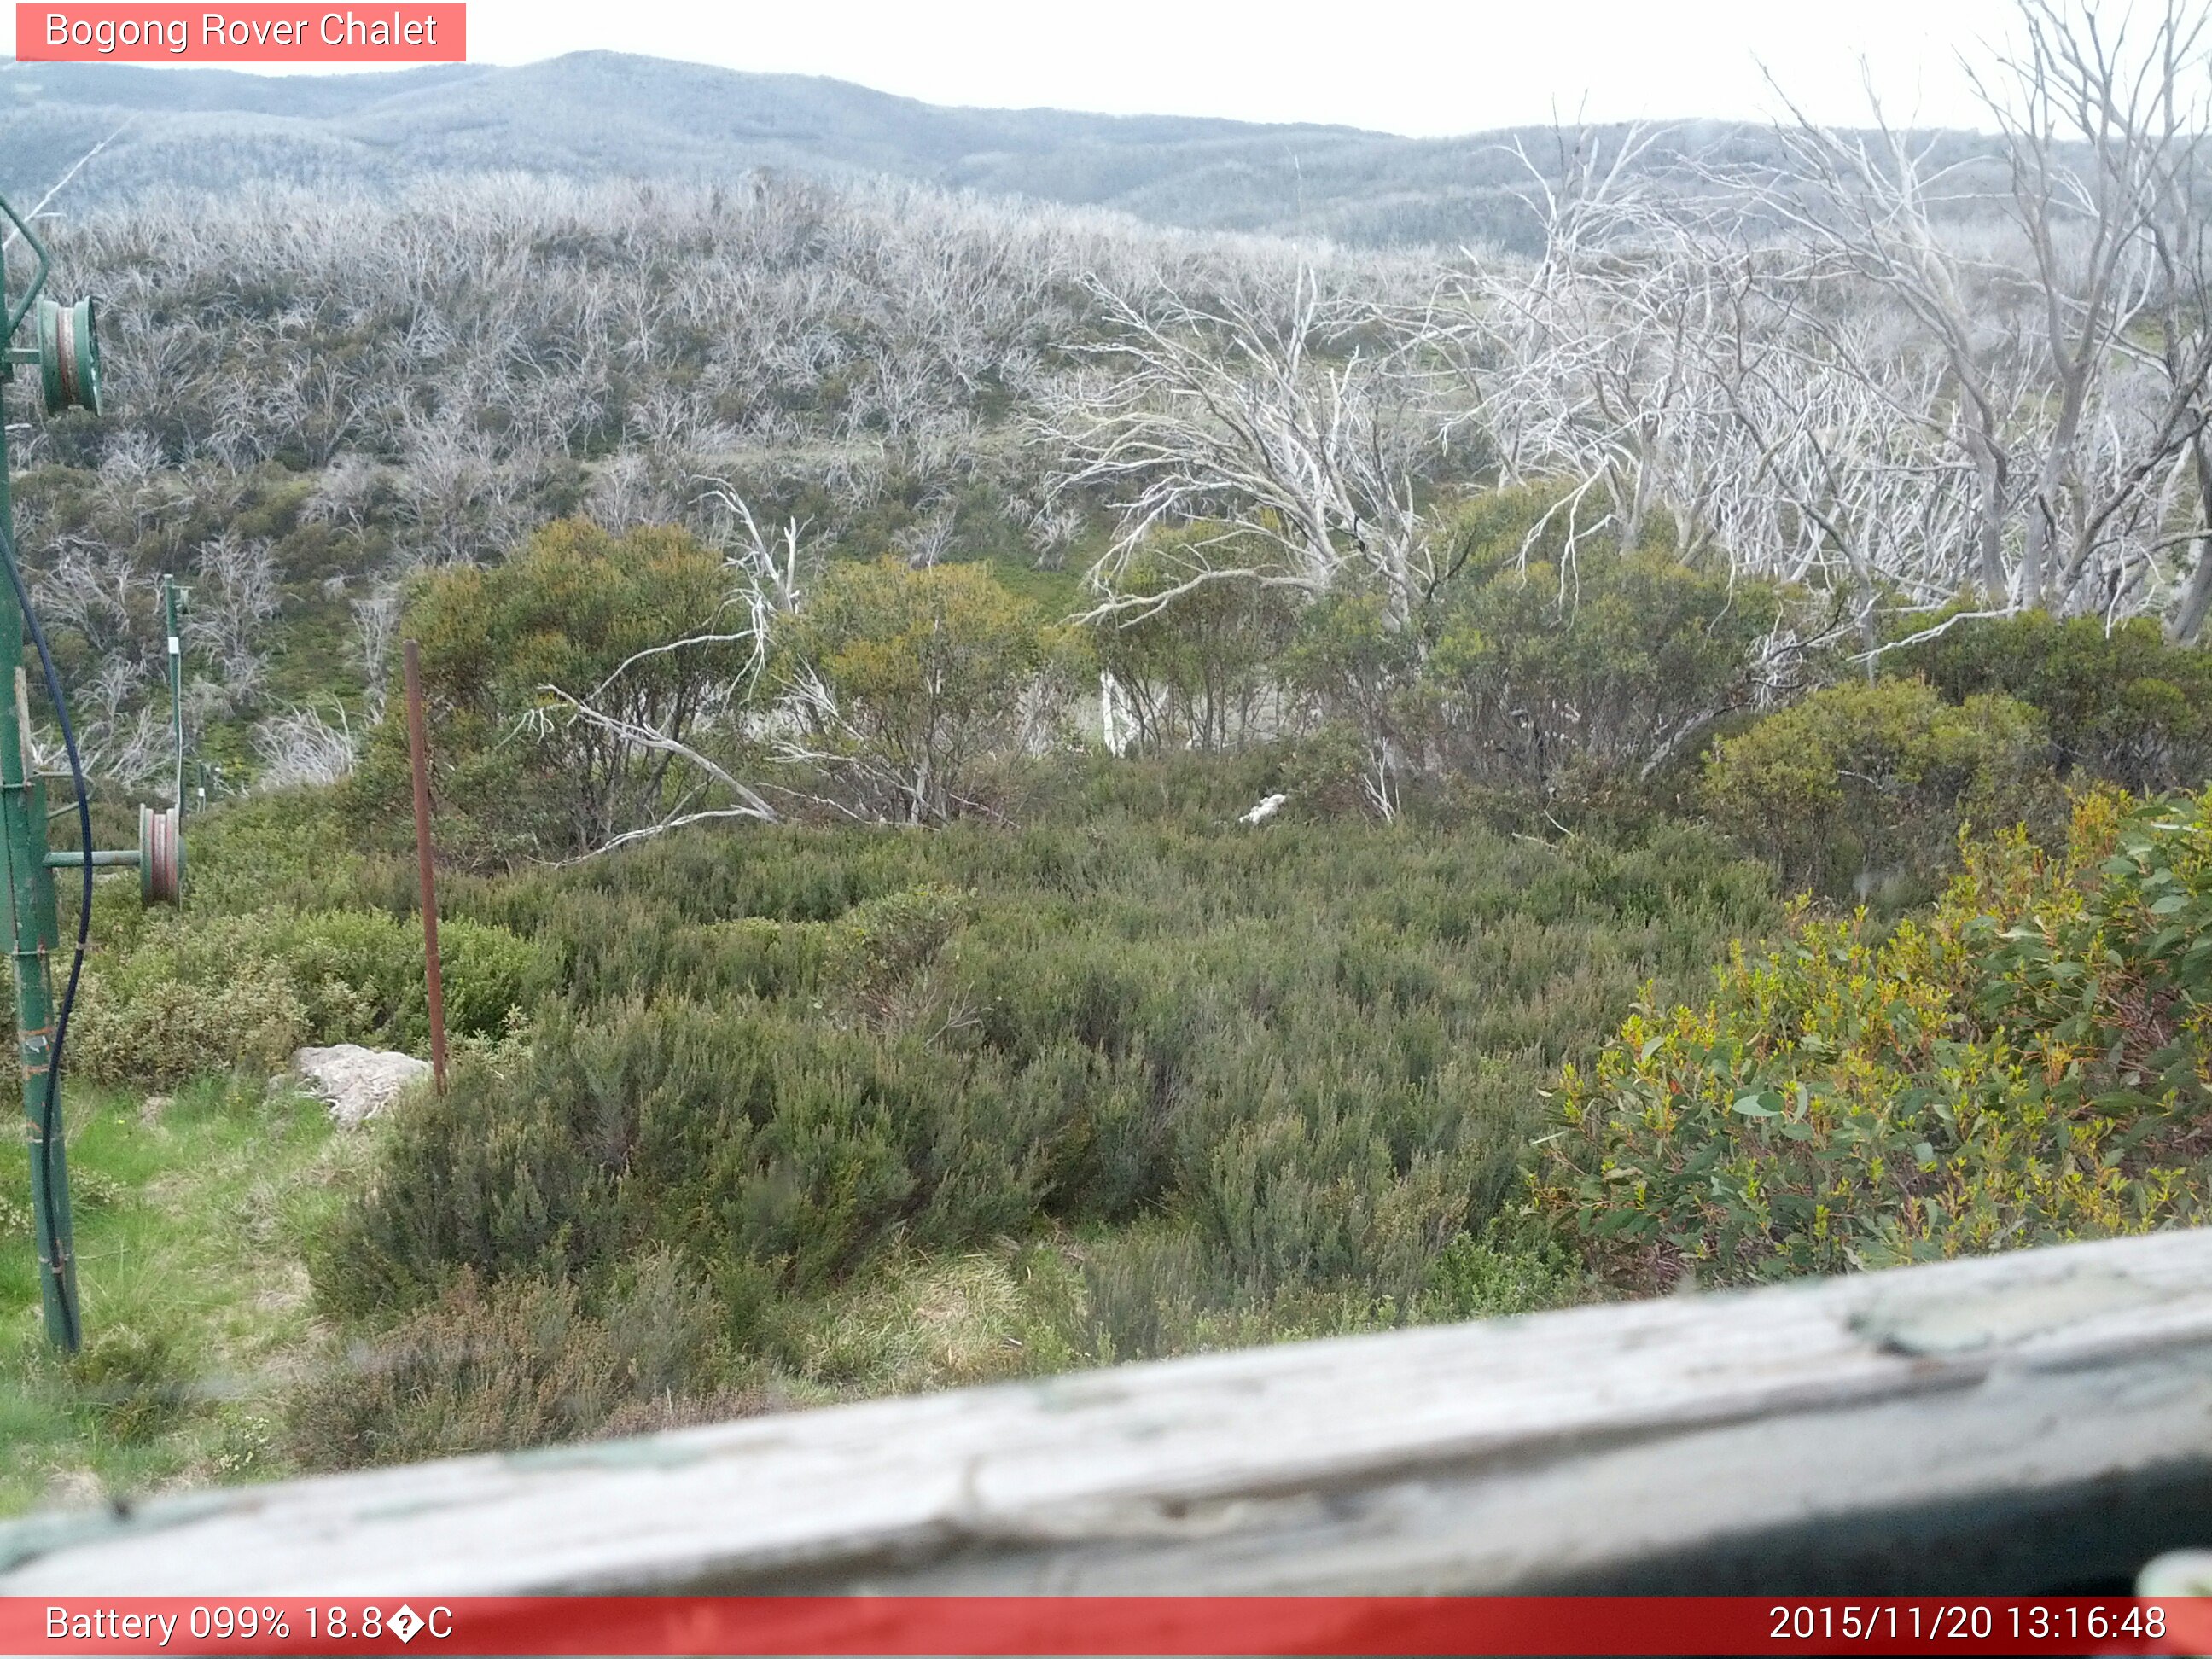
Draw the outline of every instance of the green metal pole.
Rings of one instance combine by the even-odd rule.
[[[164,576],[162,588],[165,614],[167,666],[173,711],[173,735],[175,757],[173,802],[180,822],[185,799],[185,750],[181,705],[181,641],[179,615],[178,590],[173,576]]]
[[[65,1140],[58,1113],[52,1147],[46,1143],[44,1120],[55,1019],[49,958],[58,939],[52,876],[47,867],[44,790],[27,763],[22,616],[10,590],[0,597],[0,844],[4,844],[8,935],[15,983],[22,1093],[32,1176],[33,1220],[46,1331],[58,1347],[74,1352],[79,1340],[76,1273],[66,1169]],[[13,548],[14,526],[4,414],[0,409],[0,523],[7,526],[7,547]],[[0,380],[13,380],[13,364],[0,365]],[[4,254],[0,254],[0,295],[5,292]]]

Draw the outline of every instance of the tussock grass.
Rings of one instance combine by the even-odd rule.
[[[264,1095],[257,1079],[202,1080],[169,1097],[71,1087],[67,1099],[85,1350],[73,1361],[56,1355],[44,1336],[20,1165],[0,1206],[0,1511],[169,1486],[258,1478],[288,1466],[278,1447],[283,1401],[319,1340],[304,1251],[360,1177],[366,1143],[334,1135],[322,1106],[285,1091]]]

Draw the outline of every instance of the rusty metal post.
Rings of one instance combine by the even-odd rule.
[[[447,1089],[447,1060],[430,820],[428,761],[417,642],[410,637],[403,643],[407,725],[412,774],[416,834],[425,948],[426,978],[434,1087],[441,1095]]]

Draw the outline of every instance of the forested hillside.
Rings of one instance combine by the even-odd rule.
[[[64,1362],[24,1335],[0,1401],[7,1500],[536,1443],[888,1389],[2164,1226],[2201,1213],[2212,975],[2212,251],[2202,217],[2203,108],[2048,34],[1990,76],[2023,114],[2007,156],[1830,131],[1563,133],[1528,173],[1522,251],[1378,247],[1184,229],[879,179],[397,176],[368,188],[166,189],[76,210],[52,227],[59,292],[101,297],[108,407],[13,430],[20,538],[108,815],[167,788],[160,576],[185,582],[190,883],[182,913],[143,913],[104,885],[72,1052],[88,1346]],[[455,1081],[345,1130],[270,1079],[303,1042],[426,1043],[396,647],[417,640],[428,711]],[[0,1207],[0,1298],[35,1302],[23,1217]],[[2130,50],[2202,68],[2198,40],[2174,21]],[[427,106],[471,83],[441,70],[410,81]]]

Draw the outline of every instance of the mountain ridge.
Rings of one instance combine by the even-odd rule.
[[[827,176],[880,175],[938,187],[1115,210],[1160,226],[1326,238],[1353,245],[1483,243],[1528,246],[1534,225],[1518,194],[1528,178],[1513,145],[1549,143],[1548,129],[1507,129],[1423,139],[1325,124],[1266,125],[1205,117],[935,105],[826,76],[761,73],[598,50],[515,66],[441,64],[381,73],[261,76],[216,68],[8,62],[0,77],[0,190],[31,203],[103,139],[107,147],[72,179],[65,205],[73,210],[167,186],[220,191],[267,182],[392,190],[424,174],[515,169],[589,179],[716,181],[764,167]],[[1748,124],[1690,121],[1662,151],[1759,142]]]
[[[1325,236],[1357,243],[1492,240],[1512,228],[1518,165],[1497,148],[1504,134],[1424,140],[1328,124],[1255,124],[1206,117],[939,106],[824,76],[756,73],[611,52],[587,52],[520,66],[439,65],[369,75],[260,76],[222,69],[13,62],[0,75],[0,189],[33,202],[94,143],[112,142],[71,183],[68,203],[77,209],[165,186],[223,190],[266,181],[393,188],[422,173],[513,168],[590,179],[710,179],[764,167],[830,175],[879,174],[941,187],[1114,210],[1165,226]]]

